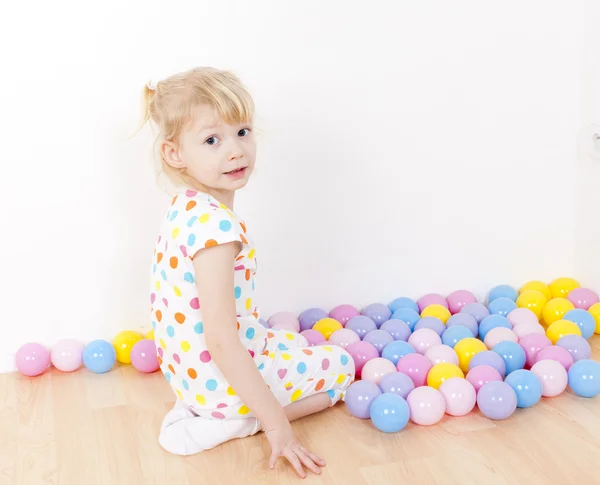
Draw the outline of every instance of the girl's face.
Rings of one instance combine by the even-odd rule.
[[[180,134],[179,143],[165,142],[162,148],[165,159],[170,165],[176,168],[185,169],[185,173],[207,189],[220,193],[230,193],[246,186],[255,165],[256,147],[255,138],[250,124],[227,124],[220,118],[212,107],[202,106],[197,109],[195,118]]]

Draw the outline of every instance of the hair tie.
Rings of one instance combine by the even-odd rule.
[[[158,83],[151,80],[149,81],[148,81],[147,85],[146,85],[148,89],[152,91],[156,91],[157,87],[157,84]]]

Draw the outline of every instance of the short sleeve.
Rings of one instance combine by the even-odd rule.
[[[231,242],[240,242],[244,245],[249,245],[245,234],[246,229],[245,225],[234,212],[210,196],[192,191],[188,191],[183,194],[178,195],[167,216],[171,224],[171,235],[185,257],[192,258],[199,250]]]

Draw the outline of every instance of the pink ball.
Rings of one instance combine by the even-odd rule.
[[[408,342],[418,353],[423,354],[430,348],[442,344],[441,338],[435,331],[428,328],[422,328],[417,330],[409,336]]]
[[[134,345],[131,351],[131,362],[134,368],[143,373],[151,373],[157,370],[159,366],[157,355],[157,349],[154,340],[148,339],[142,339]]]
[[[300,335],[304,336],[307,341],[309,346],[313,346],[317,345],[322,342],[326,341],[326,340],[322,333],[312,329],[308,329],[301,332],[300,331]]]
[[[341,323],[344,327],[351,318],[352,318],[361,314],[354,306],[348,304],[344,304],[336,307],[329,312],[329,317],[334,319]]]
[[[296,332],[300,332],[300,326],[298,318],[296,314],[292,312],[279,312],[274,314],[269,318],[268,323],[270,327],[280,326],[283,325],[286,329],[290,329]]]
[[[360,341],[360,338],[357,333],[350,329],[343,328],[334,332],[329,339],[329,344],[333,345],[337,345],[345,349],[351,344]]]
[[[474,387],[468,380],[461,378],[450,378],[442,383],[439,390],[443,397],[445,402],[446,413],[452,416],[463,416],[469,413],[474,407],[476,403],[476,392]]]
[[[361,375],[361,379],[364,380],[373,382],[378,385],[383,377],[388,374],[397,372],[396,368],[392,362],[383,358],[377,357],[367,362],[362,369]]]
[[[574,362],[573,358],[569,351],[565,348],[554,345],[552,346],[543,348],[536,354],[535,359],[536,363],[543,360],[553,360],[558,362],[568,371]]]
[[[17,369],[20,373],[26,376],[32,377],[40,375],[48,368],[50,361],[50,354],[46,348],[40,344],[36,343],[27,343],[19,348],[15,356],[15,361]]]
[[[478,302],[474,294],[467,290],[456,290],[449,295],[446,299],[448,306],[448,308],[452,314],[459,313],[462,308],[468,304]]]
[[[428,373],[432,366],[431,362],[423,355],[416,353],[413,353],[402,356],[397,364],[397,370],[409,376],[412,380],[416,388],[417,387],[425,385]]]
[[[566,388],[568,381],[568,375],[566,370],[559,362],[552,360],[541,360],[532,366],[531,371],[542,381],[542,396],[547,397],[553,397],[562,393]]]
[[[444,297],[438,294],[432,293],[424,296],[417,300],[417,304],[420,312],[425,308],[430,305],[434,304],[438,304],[448,308],[448,303]]]
[[[544,335],[535,333],[527,335],[520,339],[519,343],[524,350],[526,355],[526,366],[531,368],[535,362],[535,357],[538,352],[543,348],[551,346],[552,342]]]
[[[539,324],[539,321],[537,317],[534,312],[527,308],[517,308],[508,313],[507,318],[511,323],[514,327],[520,324],[527,323],[535,324]]]
[[[587,288],[575,288],[568,294],[567,299],[577,308],[587,310],[594,304],[600,302],[599,298],[597,294],[591,290]]]
[[[497,343],[504,341],[511,341],[516,343],[518,342],[518,338],[514,331],[510,329],[503,327],[496,327],[489,331],[484,339],[484,343],[490,351]]]
[[[494,368],[488,365],[478,365],[480,366],[473,367],[467,374],[466,378],[473,386],[476,392],[485,384],[489,382],[498,381],[503,381],[501,374]]]
[[[371,360],[379,357],[379,352],[375,346],[367,342],[359,341],[349,345],[346,349],[353,359],[355,364],[355,370],[356,376],[360,377],[363,369],[367,362]]]
[[[54,344],[50,352],[51,361],[55,368],[63,372],[71,372],[79,369],[82,363],[84,344],[74,339],[63,339]]]
[[[445,402],[441,393],[432,387],[424,386],[416,388],[409,393],[406,400],[409,406],[410,414],[410,419],[418,425],[427,426],[435,424],[441,420],[445,412]]]
[[[521,339],[527,335],[533,334],[537,334],[544,335],[546,333],[544,328],[541,324],[537,323],[525,322],[527,323],[521,323],[516,325],[513,329],[514,333],[516,334],[519,339]]]
[[[294,322],[282,322],[271,326],[272,329],[293,332],[297,333],[299,331],[293,323]]]
[[[459,363],[457,354],[452,348],[446,345],[437,345],[430,348],[424,354],[427,359],[434,365],[441,363],[450,363],[456,365]]]

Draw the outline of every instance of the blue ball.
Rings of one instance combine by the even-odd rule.
[[[410,414],[409,407],[405,399],[398,395],[393,393],[385,393],[375,398],[370,407],[370,416],[375,427],[381,431],[388,433],[393,433],[401,430],[407,425]]]
[[[594,334],[596,326],[595,318],[591,314],[590,312],[582,309],[572,309],[564,315],[563,319],[571,321],[577,324],[582,332],[582,336],[587,340]]]
[[[415,324],[420,320],[420,316],[418,312],[412,309],[408,308],[401,308],[393,313],[391,318],[394,319],[401,320],[407,323],[412,331],[413,331]]]
[[[468,338],[474,338],[474,334],[470,329],[464,326],[460,325],[455,325],[447,328],[442,335],[442,343],[453,348],[461,340]]]
[[[496,299],[489,303],[488,308],[489,312],[493,315],[496,314],[505,317],[512,311],[517,308],[516,303],[512,300],[505,297],[501,297]]]
[[[512,329],[512,325],[508,319],[500,315],[490,315],[482,320],[479,326],[479,331],[480,339],[484,341],[488,332],[494,328],[501,327]]]
[[[406,342],[401,340],[397,340],[389,343],[385,346],[381,354],[381,356],[396,365],[399,360],[405,355],[417,352],[410,344]]]
[[[400,309],[405,308],[414,310],[416,312],[420,311],[419,310],[418,306],[415,301],[407,297],[399,297],[392,301],[388,306],[392,313],[396,312]]]
[[[600,394],[600,364],[590,359],[584,359],[576,362],[569,368],[568,375],[568,382],[573,392],[579,396],[589,398]]]
[[[517,395],[517,407],[522,408],[529,408],[536,404],[542,397],[542,384],[540,379],[530,371],[522,369],[514,371],[506,377],[505,382],[511,386]]]
[[[506,374],[508,375],[515,371],[524,368],[526,361],[526,355],[524,349],[517,343],[510,341],[502,341],[495,345],[492,350],[502,357],[506,366]]]
[[[495,287],[489,292],[488,299],[488,304],[495,300],[499,298],[506,298],[516,302],[517,298],[518,298],[518,294],[517,290],[512,287],[508,285],[500,285]]]
[[[116,352],[112,344],[105,340],[99,339],[91,342],[86,345],[83,352],[83,361],[85,366],[91,371],[95,373],[104,373],[109,371],[114,365],[116,358]]]

